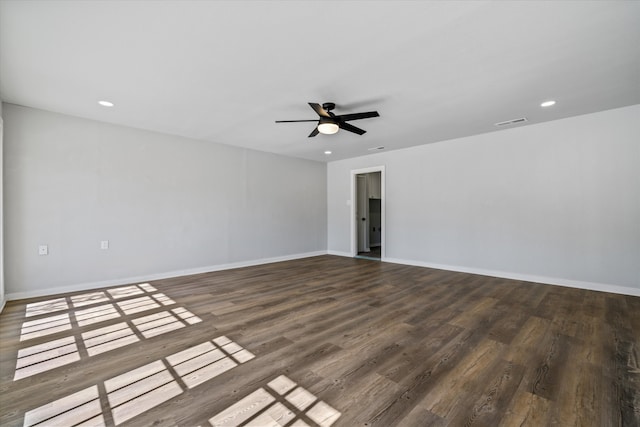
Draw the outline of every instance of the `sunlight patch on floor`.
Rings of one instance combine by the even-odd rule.
[[[80,357],[74,336],[56,340],[19,350],[14,378],[14,381],[59,367],[80,360]]]
[[[157,292],[155,288],[148,284],[140,284],[110,290],[87,293],[68,297],[73,308],[77,308],[107,302],[111,303],[99,305],[81,310],[72,310],[67,313],[55,315],[39,319],[24,322],[22,326],[20,341],[41,337],[70,329],[73,318],[77,323],[81,327],[121,317],[121,312],[128,315],[175,304],[173,300],[162,293],[158,293],[137,298],[115,302],[117,309],[110,300],[109,294],[114,298],[121,298],[146,292]],[[56,299],[27,304],[26,308],[25,317],[33,317],[65,310],[69,310],[69,304],[66,298],[58,298]],[[197,323],[201,320],[194,316],[182,316],[179,311],[175,312],[189,324]]]
[[[85,326],[120,317],[120,315],[116,309],[112,304],[106,304],[82,310],[75,311],[75,317],[79,326]]]
[[[180,320],[171,313],[167,311],[163,311],[155,314],[131,320],[135,326],[145,338],[150,338],[167,332],[185,327],[184,323],[180,322]]]
[[[98,387],[94,385],[90,387],[73,394],[37,408],[26,413],[24,419],[24,426],[74,426],[83,423],[86,425],[105,425],[99,398]]]
[[[202,322],[200,318],[183,307],[169,308],[177,303],[163,293],[134,297],[143,293],[157,292],[156,288],[146,283],[128,286],[102,291],[91,292],[29,304],[26,307],[26,317],[49,315],[23,322],[20,337],[21,342],[63,332],[68,336],[24,348],[18,350],[14,375],[14,381],[44,372],[81,360],[81,354],[93,356],[138,342],[143,338],[149,338],[187,326]],[[168,308],[164,311],[140,318],[127,320],[101,328],[89,330],[81,333],[72,326],[76,323],[80,328],[163,307]],[[246,360],[239,354],[240,363]],[[69,312],[55,314],[63,309]],[[78,350],[78,345],[84,346],[85,354],[82,347]]]
[[[286,376],[282,375],[268,383],[268,387],[260,388],[208,420],[212,427],[246,426],[275,427],[285,426],[308,427],[329,427],[340,417],[341,413],[303,388]],[[311,421],[316,424],[309,424],[306,420]]]
[[[81,335],[89,356],[93,356],[99,354],[134,343],[140,340],[126,322],[123,322],[102,328],[86,332]]]
[[[62,314],[58,315],[52,316],[46,318],[24,322],[21,329],[20,341],[24,341],[35,338],[41,337],[63,331],[70,330],[72,326],[70,322],[69,314]]]
[[[79,337],[89,357],[120,348],[140,341],[139,333],[146,339],[153,337],[200,322],[201,319],[182,307],[178,307],[171,312],[166,311],[143,317],[126,322],[122,322],[81,333]],[[23,348],[18,351],[14,381],[47,371],[77,361],[81,359],[77,346],[75,336],[69,336],[30,347]],[[34,324],[28,322],[23,325],[23,338],[27,339],[52,333],[71,329],[67,314],[45,319],[40,319]],[[226,349],[228,354],[233,354],[239,363],[243,363],[253,358],[252,354],[238,346]],[[102,310],[86,314],[101,313],[99,317],[103,316],[106,311]]]
[[[175,354],[167,357],[167,360],[181,378],[188,388],[192,388],[219,375],[228,370],[255,357],[252,353],[224,337],[221,338],[228,343],[221,347],[215,344],[216,340],[221,341],[219,338],[210,342],[206,342]],[[228,348],[229,344],[234,344],[233,352],[224,349]]]
[[[47,314],[58,311],[67,310],[69,307],[67,303],[66,298],[58,298],[56,299],[50,300],[27,304],[26,307],[26,317],[30,317],[45,314]]]
[[[182,389],[175,380],[162,361],[156,361],[106,381],[105,386],[114,421],[118,425],[182,393]]]
[[[100,291],[101,292],[95,292],[84,294],[78,295],[74,295],[70,297],[72,304],[74,308],[95,304],[97,303],[109,301],[109,299],[104,292]]]
[[[86,293],[29,304],[25,316],[48,316],[23,322],[20,342],[62,332],[71,335],[18,350],[14,381],[77,362],[87,355],[90,357],[133,344],[152,337],[202,322],[202,319],[183,307],[168,307],[176,303],[162,293],[149,284],[140,284]],[[220,336],[111,378],[95,385],[26,412],[24,418],[24,426],[77,425],[89,425],[122,424],[234,368],[255,358],[255,355],[227,337]],[[341,416],[339,412],[287,377],[283,374],[208,420],[212,426],[329,427]],[[75,324],[84,327],[120,318],[123,320],[97,329],[69,333]],[[135,318],[128,317],[151,309],[154,313]],[[69,312],[55,314],[65,309]]]
[[[232,426],[238,426],[257,414],[276,401],[275,397],[262,388],[260,388],[210,419],[209,422],[213,427]]]
[[[147,283],[142,284],[126,286],[113,289],[109,289],[107,292],[111,295],[112,298],[117,299],[133,296],[145,293],[155,292],[158,290]]]
[[[24,416],[24,426],[106,425],[104,419],[113,419],[115,425],[119,425],[181,394],[184,390],[181,383],[186,385],[189,389],[208,381],[242,363],[239,359],[249,360],[255,357],[251,353],[226,337],[219,337],[211,341],[208,341],[173,354],[163,359],[152,362],[104,381],[102,389],[98,384],[29,411]],[[108,414],[103,413],[100,403],[100,393],[107,393],[103,396],[108,402]],[[59,347],[76,343],[70,341],[58,343]],[[229,353],[222,349],[225,347],[236,352]],[[278,412],[279,408],[273,408],[270,413]],[[244,354],[236,359],[234,355]],[[220,346],[215,341],[225,344]]]
[[[160,305],[153,299],[149,296],[142,296],[144,297],[135,298],[123,301],[117,302],[117,306],[125,313],[123,314],[129,315],[149,310],[160,307]]]
[[[160,307],[161,305],[166,306],[175,304],[176,302],[161,293],[150,296],[145,296],[117,302],[117,306],[127,315],[138,313]]]
[[[191,325],[198,323],[200,323],[202,320],[198,317],[184,308],[183,307],[180,307],[170,310],[181,319],[185,322]]]

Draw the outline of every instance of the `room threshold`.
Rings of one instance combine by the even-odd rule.
[[[353,258],[362,259],[376,261],[381,261],[381,259],[380,257],[376,257],[363,255],[357,255]]]

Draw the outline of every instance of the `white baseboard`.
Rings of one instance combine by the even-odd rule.
[[[183,276],[279,262],[318,256],[327,254],[352,258],[353,256],[348,252],[329,250],[304,253],[224,264],[161,273],[157,274],[78,284],[42,290],[12,293],[6,294],[4,300],[0,305],[0,313],[7,301],[29,298],[115,286],[137,283],[142,283],[151,281]],[[635,296],[640,296],[640,288],[636,288],[597,283],[554,278],[507,272],[464,267],[393,258],[385,258],[381,261],[392,263],[439,269],[523,281],[576,288],[620,294]]]
[[[640,288],[636,288],[606,284],[548,277],[508,272],[498,271],[447,265],[418,261],[393,258],[384,258],[383,261],[392,263],[430,268],[488,276],[530,282],[598,291],[635,296],[640,296]]]
[[[3,298],[0,302],[0,313],[2,312],[6,304],[7,300],[7,298]]]
[[[336,251],[332,250],[328,250],[327,252],[326,250],[326,254],[331,255],[347,257],[354,257],[348,252]]]
[[[43,290],[12,293],[6,294],[6,300],[9,301],[64,293],[88,290],[107,287],[125,285],[135,283],[142,283],[157,280],[190,275],[259,265],[305,258],[323,255],[328,253],[325,251],[310,252],[290,255],[229,263],[168,272],[150,275],[124,278],[94,282],[77,284]]]

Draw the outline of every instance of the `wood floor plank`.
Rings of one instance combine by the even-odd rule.
[[[519,390],[513,398],[510,406],[508,407],[498,425],[502,427],[522,426],[523,427],[536,427],[549,425],[550,411],[552,403],[546,399],[524,390]],[[586,424],[595,426],[598,424]]]
[[[602,391],[601,384],[596,380],[598,368],[590,363],[583,360],[575,360],[573,368],[564,375],[563,380],[560,386],[560,391],[551,414],[551,423],[558,425],[602,425],[601,414],[601,401]]]
[[[504,348],[503,344],[491,340],[485,339],[472,349],[466,357],[458,363],[455,371],[451,371],[440,378],[436,386],[431,389],[422,399],[420,404],[433,413],[445,419],[452,418],[451,413],[460,406],[463,400],[468,398],[468,391],[474,383],[484,384],[484,376],[491,372],[493,366],[501,362],[500,356]]]
[[[640,426],[640,298],[635,297],[366,260],[329,256],[317,257],[71,293],[9,302],[0,316],[0,426],[19,426],[38,422],[103,424],[109,426],[208,426],[229,420],[251,425],[368,426]],[[117,341],[119,325],[130,330],[129,341]],[[94,350],[103,345],[108,351]]]
[[[471,395],[480,397],[474,401],[470,398],[465,399],[457,410],[454,417],[449,418],[451,425],[463,425],[468,426],[475,425],[494,426],[498,425],[512,400],[514,395],[520,384],[525,370],[523,366],[515,365],[511,362],[502,360],[495,364],[491,375],[486,376],[486,384],[481,383],[476,385],[482,389],[482,392],[474,390]]]

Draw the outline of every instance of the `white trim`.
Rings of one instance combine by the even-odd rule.
[[[45,290],[5,294],[6,298],[2,303],[0,313],[4,308],[6,302],[16,300],[106,287],[124,285],[139,282],[146,282],[196,274],[267,264],[324,255],[332,255],[353,258],[350,252],[327,250],[296,254],[292,255],[231,263],[191,269],[168,272],[152,275],[118,279],[53,288]],[[635,296],[640,297],[640,288],[636,288],[607,284],[546,277],[516,273],[465,267],[393,258],[386,258],[384,262],[452,271],[545,284]]]
[[[7,299],[5,294],[6,288],[4,266],[4,204],[3,200],[4,196],[4,168],[2,164],[0,164],[0,313],[2,312],[6,304]],[[4,133],[2,111],[1,113],[2,105],[2,100],[0,100],[0,163],[4,162],[3,157],[4,144],[3,137]]]
[[[620,294],[635,296],[640,296],[640,288],[629,287],[600,283],[580,281],[575,280],[532,275],[509,272],[464,267],[432,263],[420,261],[408,260],[393,258],[385,258],[385,262],[407,265],[430,268],[488,276],[516,280],[545,284],[549,285],[560,286]]]
[[[332,255],[346,257],[354,257],[350,254],[352,253],[340,251],[328,250],[327,253],[328,255]]]
[[[351,170],[350,175],[351,192],[350,197],[351,204],[350,209],[350,227],[351,238],[350,257],[355,257],[357,254],[357,227],[356,208],[357,204],[355,191],[356,187],[356,176],[359,174],[364,174],[374,172],[381,172],[381,226],[382,230],[381,235],[381,260],[385,261],[386,251],[386,193],[385,170],[385,165],[377,166],[359,169]]]
[[[63,293],[80,291],[128,284],[144,282],[197,274],[253,266],[318,256],[327,254],[327,251],[319,251],[296,254],[284,256],[237,262],[196,268],[135,277],[124,278],[59,287],[42,290],[12,293],[6,295],[7,301],[51,295]]]

